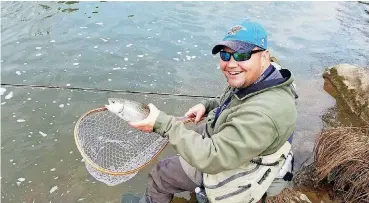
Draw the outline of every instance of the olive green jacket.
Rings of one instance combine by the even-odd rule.
[[[214,128],[211,128],[211,124],[215,116],[215,112],[219,102],[215,100],[207,100],[202,102],[206,108],[207,117],[206,120],[206,129],[203,134],[199,134],[194,131],[186,129],[183,123],[179,121],[175,121],[174,117],[161,111],[154,125],[153,130],[163,136],[168,136],[170,143],[179,154],[191,165],[204,173],[211,174],[216,174],[223,171],[234,169],[248,162],[255,157],[259,155],[267,155],[275,152],[286,142],[295,129],[295,124],[297,116],[295,97],[290,86],[294,80],[293,74],[284,68],[282,75],[286,80],[281,84],[271,87],[246,95],[239,94],[233,95],[229,106],[222,112],[218,118]],[[224,102],[233,89],[228,87],[220,99],[220,103]]]

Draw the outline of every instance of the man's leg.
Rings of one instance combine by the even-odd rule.
[[[149,176],[147,194],[150,198],[152,203],[167,203],[171,201],[175,193],[186,191],[194,192],[195,188],[201,184],[202,180],[202,173],[198,170],[187,163],[182,157],[178,156],[173,156],[160,161],[152,170]],[[203,124],[197,127],[195,131],[201,133],[204,131],[205,125]]]
[[[146,195],[148,195],[152,203],[169,203],[172,199],[174,194],[185,191],[189,191],[194,192],[195,188],[200,185],[201,181],[201,173],[192,167],[192,171],[186,173],[181,165],[186,164],[183,159],[181,162],[179,156],[173,156],[160,161],[153,169],[149,175],[148,186],[147,190]],[[191,168],[191,166],[189,165],[185,167],[187,170]],[[190,177],[186,174],[192,174],[194,177]]]

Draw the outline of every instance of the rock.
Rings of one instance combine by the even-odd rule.
[[[301,194],[300,197],[300,199],[306,202],[311,203],[310,199],[304,194]]]
[[[354,114],[362,119],[365,123],[369,124],[369,70],[364,68],[358,67],[348,64],[341,64],[334,66],[330,67],[323,73],[323,78],[329,82],[334,86],[337,91],[338,96],[342,98],[349,107]]]

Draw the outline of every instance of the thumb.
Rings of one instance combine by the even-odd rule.
[[[149,108],[151,113],[152,110],[157,110],[156,106],[154,104],[150,103],[147,105]]]
[[[200,120],[202,116],[200,113],[197,113],[195,120],[196,125]]]

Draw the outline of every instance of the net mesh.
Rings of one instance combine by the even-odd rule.
[[[168,140],[155,133],[144,133],[129,126],[127,122],[104,108],[90,111],[80,119],[76,125],[75,132],[75,137],[77,145],[85,161],[87,169],[91,175],[98,180],[110,185],[115,185],[128,180],[138,173],[136,172],[146,165],[165,148]]]
[[[96,179],[110,186],[117,185],[130,179],[136,175],[139,170],[147,165],[164,149],[169,141],[156,133],[145,133],[135,129],[128,125],[126,121],[118,116],[110,112],[105,107],[88,112],[80,118],[76,124],[75,131],[75,140],[77,147],[85,161],[86,167],[89,173]],[[189,120],[184,121],[187,128],[194,128],[196,125]]]

